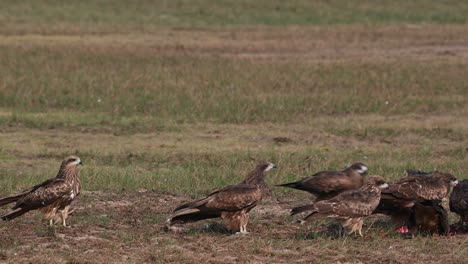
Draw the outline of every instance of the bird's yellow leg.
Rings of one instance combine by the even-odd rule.
[[[67,227],[66,222],[67,217],[68,219],[68,214],[70,206],[66,206],[61,212],[62,220],[62,225],[65,227]]]
[[[360,222],[358,225],[358,226],[357,230],[360,237],[363,237],[362,230],[362,224],[364,223]]]

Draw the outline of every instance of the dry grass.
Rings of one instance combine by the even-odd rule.
[[[166,233],[162,227],[169,208],[187,197],[175,197],[146,191],[134,193],[121,192],[104,194],[92,192],[85,192],[76,205],[77,212],[72,219],[72,227],[49,230],[43,225],[32,223],[37,220],[30,215],[15,223],[2,224],[0,231],[3,239],[0,245],[0,252],[4,260],[10,262],[20,262],[25,261],[59,263],[100,263],[104,262],[123,263],[194,263],[198,262],[211,263],[237,263],[242,262],[267,263],[280,263],[284,262],[307,263],[315,262],[328,263],[344,262],[359,263],[405,263],[409,262],[432,263],[464,263],[468,253],[466,248],[467,236],[437,237],[430,238],[422,237],[406,240],[396,236],[377,217],[368,222],[366,228],[373,224],[371,230],[366,232],[366,238],[333,239],[321,233],[325,227],[324,223],[307,227],[296,226],[287,215],[288,204],[267,200],[254,212],[250,230],[251,234],[246,236],[228,235],[219,229],[214,222],[189,226],[190,230],[187,234]]]
[[[299,227],[287,214],[288,209],[310,198],[307,194],[273,187],[273,195],[253,210],[249,236],[230,236],[220,231],[219,225],[205,226],[208,222],[191,225],[188,234],[166,233],[161,229],[169,211],[181,202],[201,196],[218,187],[239,182],[258,160],[274,161],[280,168],[268,176],[267,183],[271,185],[303,177],[323,169],[339,169],[351,162],[361,160],[369,165],[371,174],[380,174],[390,181],[402,176],[407,168],[450,171],[460,178],[467,178],[468,110],[467,68],[468,64],[468,28],[465,24],[466,3],[441,4],[413,1],[364,2],[344,9],[341,1],[321,2],[297,1],[297,6],[271,1],[225,3],[231,8],[201,0],[196,6],[183,1],[140,2],[132,9],[123,1],[113,1],[113,5],[98,1],[69,2],[43,1],[39,4],[29,1],[13,1],[0,10],[0,141],[0,196],[18,191],[55,175],[60,160],[71,153],[80,155],[85,164],[81,173],[85,191],[75,205],[77,212],[71,219],[73,228],[48,230],[34,213],[11,223],[0,223],[0,262],[94,263],[193,262],[225,263],[244,262],[408,263],[465,263],[468,256],[466,236],[403,239],[394,235],[386,220],[376,216],[368,220],[365,238],[332,239],[323,232],[328,223]],[[203,10],[211,4],[211,16]],[[252,9],[239,15],[246,5]],[[71,8],[70,16],[60,15]]]
[[[423,113],[464,115],[468,104],[464,73],[468,51],[465,27],[423,26],[418,28],[386,27],[373,29],[358,26],[333,28],[328,30],[313,28],[270,29],[266,28],[231,29],[227,33],[220,30],[162,30],[161,34],[132,34],[89,36],[4,36],[0,38],[2,64],[0,70],[5,77],[0,85],[0,104],[14,115],[2,115],[0,122],[10,124],[22,123],[31,127],[64,126],[63,122],[56,124],[52,118],[43,123],[28,119],[21,113],[60,111],[81,111],[89,113],[86,120],[68,120],[64,123],[83,125],[109,124],[135,132],[154,129],[169,123],[213,122],[217,123],[302,122],[321,114],[386,114]]]
[[[172,208],[181,203],[205,194],[215,188],[238,182],[256,162],[252,159],[268,159],[279,165],[278,170],[268,175],[267,181],[270,186],[311,174],[318,170],[340,168],[352,161],[361,160],[369,164],[372,174],[379,174],[391,181],[403,175],[406,168],[450,170],[460,178],[466,177],[466,151],[467,117],[445,116],[405,116],[355,115],[351,116],[318,117],[309,123],[288,125],[267,123],[250,125],[216,124],[176,125],[172,128],[155,133],[143,133],[116,135],[105,131],[91,132],[60,128],[45,130],[16,127],[6,127],[0,137],[2,143],[0,179],[1,193],[7,193],[25,188],[55,174],[60,159],[69,153],[78,153],[85,163],[82,172],[83,185],[86,190],[75,205],[77,212],[71,219],[72,228],[51,230],[40,223],[37,215],[31,214],[12,223],[0,223],[0,232],[5,242],[0,244],[0,253],[4,260],[11,262],[32,261],[60,263],[76,263],[115,262],[119,263],[164,262],[199,262],[222,263],[249,262],[278,262],[291,261],[299,263],[322,262],[406,263],[412,261],[431,263],[464,263],[468,254],[465,245],[467,241],[466,235],[443,237],[418,237],[409,241],[394,235],[392,228],[385,218],[373,217],[366,222],[364,238],[333,239],[325,233],[328,221],[300,227],[288,214],[288,209],[309,199],[308,194],[272,187],[273,194],[252,212],[249,236],[231,236],[222,232],[217,221],[197,223],[188,226],[190,231],[185,234],[166,233],[163,229],[164,221]],[[450,221],[457,221],[453,214]]]
[[[87,165],[82,175],[88,190],[149,188],[175,194],[191,193],[196,194],[206,193],[213,188],[238,181],[254,166],[255,160],[266,159],[278,163],[280,169],[270,179],[272,184],[311,174],[317,170],[340,168],[353,161],[362,160],[369,164],[373,173],[383,175],[391,181],[401,176],[407,168],[449,170],[463,178],[466,160],[466,140],[468,133],[466,117],[446,116],[429,117],[417,116],[400,116],[386,117],[369,115],[365,116],[329,117],[316,118],[307,123],[286,125],[278,124],[234,125],[201,124],[195,125],[174,125],[172,129],[163,129],[157,133],[115,134],[104,131],[65,129],[58,128],[47,130],[8,128],[1,134],[4,177],[0,188],[5,192],[22,189],[42,179],[53,175],[61,159],[69,153],[79,154]],[[284,142],[278,142],[277,137],[285,138]]]

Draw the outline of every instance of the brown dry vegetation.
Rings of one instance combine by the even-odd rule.
[[[262,263],[298,262],[307,263],[465,263],[468,258],[468,236],[402,238],[394,235],[386,217],[374,216],[366,221],[365,238],[332,239],[325,231],[329,221],[300,226],[288,214],[288,209],[310,198],[307,194],[272,187],[273,195],[253,210],[247,236],[227,235],[218,221],[194,223],[184,235],[166,232],[163,227],[170,210],[180,203],[206,194],[213,189],[240,181],[258,160],[270,160],[279,166],[267,179],[269,186],[306,176],[323,169],[339,169],[356,160],[369,164],[371,174],[379,174],[391,181],[403,176],[406,168],[450,171],[460,179],[467,178],[468,124],[468,29],[463,20],[464,3],[425,7],[410,16],[405,13],[403,1],[385,3],[392,12],[382,17],[380,8],[369,2],[352,10],[366,14],[366,24],[359,15],[345,14],[343,19],[311,20],[301,9],[260,1],[258,5],[291,18],[283,23],[274,15],[251,16],[249,12],[238,20],[229,17],[222,23],[226,10],[215,5],[216,17],[199,14],[189,20],[193,8],[182,0],[160,7],[181,20],[151,20],[147,12],[149,2],[142,1],[139,8],[129,11],[117,0],[113,12],[91,1],[71,5],[77,13],[62,19],[59,11],[69,8],[52,1],[43,2],[56,8],[43,8],[34,4],[17,4],[12,1],[0,14],[0,62],[0,196],[21,190],[54,175],[62,157],[77,153],[84,162],[82,177],[84,191],[75,205],[76,212],[71,218],[72,228],[48,229],[34,212],[12,222],[0,223],[0,263],[140,263],[144,262],[227,263],[243,262]],[[321,5],[331,17],[342,13],[339,0]],[[302,8],[312,8],[308,1],[298,1]],[[443,16],[448,9],[454,16]],[[136,22],[130,18],[141,14]],[[189,14],[175,12],[185,9]]]

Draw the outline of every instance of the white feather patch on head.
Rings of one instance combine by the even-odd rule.
[[[268,165],[264,171],[267,172],[276,167],[276,165],[272,163],[268,163]]]
[[[458,183],[458,180],[453,180],[455,181],[451,181],[450,184],[451,186],[455,186],[458,185],[459,181]]]
[[[360,166],[360,169],[356,170],[356,172],[359,172],[357,173],[362,174],[368,171],[368,168],[365,166]]]
[[[75,161],[71,162],[70,164],[78,165],[81,161],[81,159],[77,157]]]
[[[389,187],[390,186],[386,183],[379,185],[380,190],[381,189],[385,189]]]

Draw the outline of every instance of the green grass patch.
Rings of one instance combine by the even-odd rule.
[[[459,24],[467,22],[468,4],[464,1],[452,1],[445,3],[422,1],[367,1],[312,1],[300,0],[291,2],[262,0],[253,2],[245,0],[239,1],[220,1],[204,0],[190,1],[186,0],[166,1],[148,1],[144,0],[133,2],[119,0],[115,1],[50,1],[30,1],[4,1],[2,10],[0,12],[1,21],[8,26],[34,25],[38,28],[45,28],[49,26],[74,28],[78,27],[92,30],[100,27],[115,28],[122,25],[133,27],[158,26],[221,26],[244,25],[271,25],[275,26],[294,25],[366,24],[397,23],[455,23]]]
[[[4,77],[0,91],[0,106],[7,110],[14,109],[13,114],[0,115],[0,125],[21,125],[36,128],[48,128],[74,126],[103,127],[118,127],[131,131],[147,131],[162,128],[169,124],[203,122],[229,123],[285,122],[298,121],[325,114],[357,114],[458,113],[466,111],[467,101],[465,70],[458,61],[450,62],[354,62],[322,64],[295,63],[267,64],[235,59],[192,56],[165,56],[153,57],[133,56],[124,53],[90,52],[82,49],[43,48],[25,49],[14,47],[7,47],[0,50],[0,57],[4,63],[0,65],[0,72]],[[31,117],[30,112],[42,113]],[[78,116],[72,112],[85,112]]]

